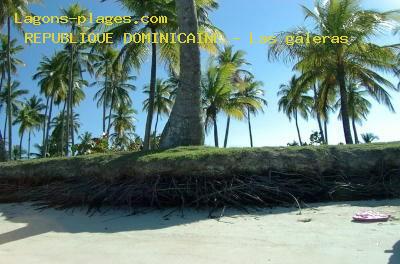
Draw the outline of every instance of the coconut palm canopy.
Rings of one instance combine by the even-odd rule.
[[[19,154],[26,157],[31,153],[22,154],[23,150],[38,143],[40,154],[31,156],[72,155],[77,144],[84,138],[89,141],[89,136],[107,141],[113,149],[149,149],[159,146],[160,136],[171,113],[175,117],[186,113],[182,107],[174,108],[174,104],[184,105],[188,111],[192,108],[183,92],[188,87],[199,85],[198,98],[199,112],[204,123],[201,127],[207,145],[223,147],[242,146],[284,145],[295,140],[299,144],[309,143],[309,135],[315,132],[322,137],[322,143],[362,143],[362,134],[374,133],[382,141],[398,141],[400,126],[397,113],[400,106],[400,21],[399,4],[395,1],[378,2],[369,0],[283,1],[277,4],[273,1],[254,1],[246,6],[239,0],[197,0],[194,7],[199,33],[216,33],[221,37],[219,45],[200,44],[201,73],[190,52],[198,52],[190,47],[186,50],[177,44],[137,45],[122,43],[124,33],[162,33],[184,31],[183,21],[177,12],[176,3],[183,4],[180,0],[133,1],[117,0],[94,1],[44,0],[40,1],[4,0],[0,5],[0,133],[12,145],[20,144]],[[11,16],[15,11],[22,15],[67,15],[71,17],[81,15],[125,15],[137,19],[145,15],[167,16],[169,22],[164,25],[134,23],[110,26],[85,24],[81,25],[74,21],[61,25],[42,25],[38,27],[24,24],[15,24]],[[58,44],[24,45],[23,33],[36,31],[65,32],[76,34],[94,32],[113,32],[116,45]],[[348,36],[348,44],[329,43],[317,45],[302,43],[288,46],[285,40],[287,35],[299,36],[304,40],[318,36]],[[34,95],[41,105],[39,124],[32,124],[25,102]],[[179,77],[180,71],[186,74],[194,71],[194,82],[181,83]],[[268,36],[278,36],[276,45],[267,41]],[[6,115],[13,125],[10,131],[6,125]],[[181,53],[188,59],[180,62]],[[233,18],[239,14],[240,20]]]

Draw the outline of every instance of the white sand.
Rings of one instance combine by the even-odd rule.
[[[343,204],[312,205],[316,209],[305,209],[300,216],[296,210],[282,209],[267,210],[250,215],[244,215],[237,212],[227,211],[229,215],[218,220],[208,219],[207,212],[186,211],[183,219],[178,213],[165,220],[163,218],[167,211],[125,217],[122,211],[88,217],[85,213],[77,210],[73,213],[53,210],[37,211],[27,204],[12,204],[0,205],[0,263],[8,264],[19,263],[37,264],[50,263],[111,263],[180,263],[184,264],[201,263],[231,263],[324,264],[379,264],[383,263],[400,264],[400,200],[373,202],[354,202]],[[372,209],[392,214],[396,218],[386,223],[361,224],[351,222],[351,216],[360,209]]]

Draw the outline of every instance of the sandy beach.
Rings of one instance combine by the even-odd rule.
[[[97,263],[261,263],[306,264],[310,263],[341,264],[353,263],[374,264],[383,263],[400,264],[400,200],[387,200],[385,201],[368,201],[328,204],[312,204],[299,215],[299,211],[294,209],[278,208],[245,214],[231,210],[226,210],[226,216],[219,219],[208,219],[208,211],[199,211],[185,210],[183,218],[179,212],[165,218],[168,211],[155,211],[142,214],[128,216],[125,211],[115,211],[89,216],[83,210],[65,211],[48,210],[38,211],[28,204],[0,204],[0,263]],[[364,224],[351,222],[351,218],[354,213],[366,209],[371,209],[390,214],[394,217],[389,222]]]

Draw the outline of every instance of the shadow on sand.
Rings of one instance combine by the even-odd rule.
[[[400,240],[394,245],[392,250],[386,251],[386,253],[390,253],[392,254],[389,260],[388,264],[399,264],[400,262]]]
[[[114,233],[130,231],[153,230],[162,229],[170,227],[184,225],[201,221],[209,220],[209,213],[205,210],[199,210],[185,209],[183,216],[179,210],[167,217],[164,217],[172,211],[170,210],[152,210],[151,213],[139,213],[134,215],[122,210],[109,210],[102,213],[98,213],[93,217],[87,215],[85,209],[76,209],[64,211],[51,209],[40,211],[35,207],[27,203],[22,204],[0,204],[0,221],[3,222],[17,223],[24,226],[18,229],[8,231],[0,234],[0,245],[51,232],[74,233]],[[251,215],[257,216],[270,214],[293,213],[298,213],[298,208],[279,208],[269,209],[268,208],[261,210],[251,210]],[[366,206],[371,207],[371,203],[366,203],[362,201],[356,202],[328,203],[321,203],[309,205],[311,207],[329,206],[333,205],[354,206]],[[241,217],[246,212],[228,209],[223,214],[228,218],[222,218],[221,222],[229,223],[229,218]],[[399,264],[400,244],[398,243],[394,247],[392,261],[388,264]],[[399,204],[400,200],[386,201],[376,201],[372,206],[382,206],[395,203]],[[216,211],[214,214],[218,216],[221,211]]]

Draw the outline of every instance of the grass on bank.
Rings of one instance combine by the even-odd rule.
[[[53,158],[10,161],[6,162],[0,163],[0,169],[4,168],[29,165],[35,165],[56,162],[87,161],[96,161],[100,163],[119,158],[123,158],[123,160],[127,162],[132,161],[148,162],[164,160],[167,161],[192,160],[194,161],[212,157],[228,156],[243,153],[258,153],[262,152],[279,153],[291,153],[314,152],[318,153],[327,150],[336,150],[342,152],[362,152],[377,151],[387,149],[400,149],[400,142],[392,142],[388,143],[377,143],[353,145],[336,145],[306,146],[280,147],[237,148],[220,148],[200,146],[198,147],[181,147],[173,149],[145,152],[112,152],[100,154],[94,154],[71,157],[55,157]]]

